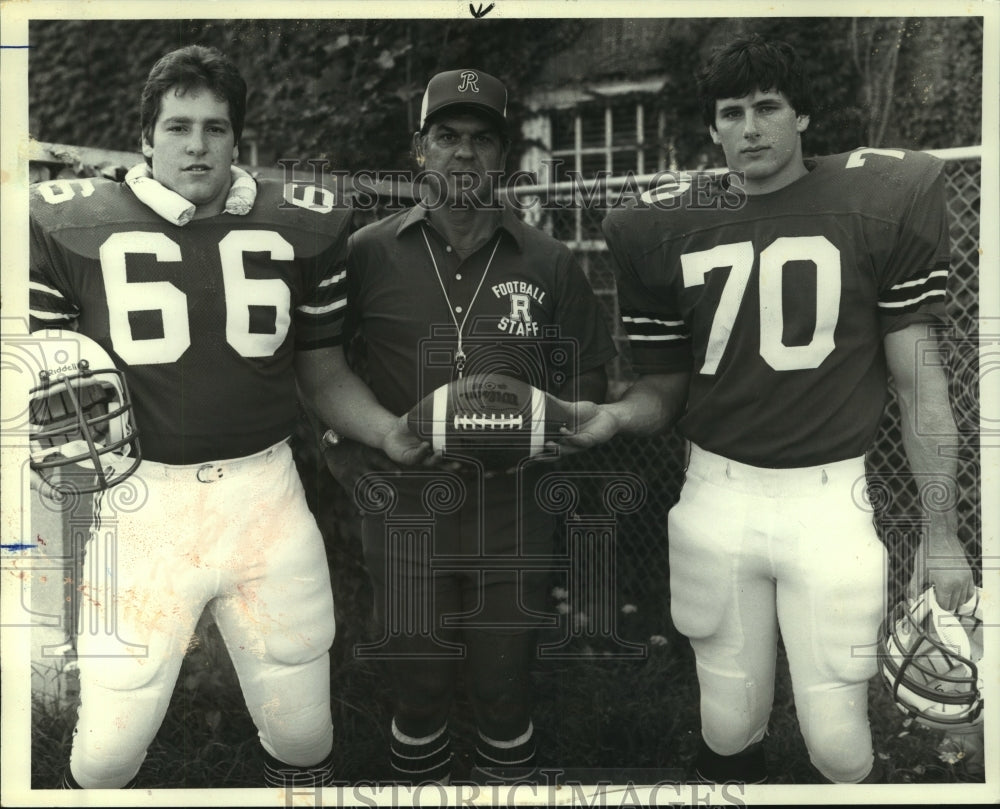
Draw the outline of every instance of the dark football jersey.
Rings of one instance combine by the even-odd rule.
[[[738,461],[764,467],[794,467],[815,465],[865,454],[873,438],[886,400],[886,365],[882,342],[885,333],[908,324],[942,317],[949,258],[949,242],[941,161],[919,152],[864,149],[807,161],[808,174],[776,192],[748,197],[717,184],[649,194],[635,207],[611,211],[604,222],[605,235],[616,262],[621,314],[637,373],[692,372],[688,407],[678,426],[682,434],[703,448]]]
[[[132,393],[144,457],[165,463],[184,464],[250,455],[291,434],[297,417],[293,352],[339,343],[345,298],[342,259],[350,218],[347,208],[331,204],[330,192],[310,186],[260,182],[254,207],[245,217],[225,213],[192,221],[182,227],[167,222],[138,200],[124,184],[89,179],[51,181],[31,188],[31,328],[75,328],[102,344],[125,374]]]

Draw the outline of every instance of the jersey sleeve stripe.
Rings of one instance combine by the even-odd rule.
[[[923,277],[896,284],[881,294],[878,304],[881,309],[890,310],[906,310],[918,306],[926,301],[935,299],[944,300],[946,293],[948,272],[944,270],[937,270],[929,273]]]
[[[65,300],[65,296],[55,288],[36,281],[29,281],[29,290],[32,291],[44,293]]]
[[[297,311],[303,314],[310,315],[324,315],[346,307],[346,299],[340,298],[327,305],[321,306],[302,305],[297,307]]]
[[[630,342],[658,343],[673,343],[690,340],[690,331],[683,320],[670,320],[654,317],[644,314],[640,315],[623,313],[621,318],[624,330]]]
[[[326,287],[338,284],[346,280],[346,270],[343,270],[320,282],[319,287]]]
[[[947,279],[948,273],[947,269],[933,271],[924,277],[899,283],[892,286],[890,290],[900,290],[904,288],[912,287],[926,284],[934,279]]]
[[[640,317],[623,315],[622,319],[625,322],[636,324],[657,324],[670,327],[675,327],[683,325],[683,320],[665,320],[647,317]]]
[[[633,334],[629,333],[627,338],[631,341],[665,342],[690,340],[689,336],[685,334],[667,335],[651,335]]]
[[[55,296],[37,291],[29,291],[29,308],[33,314],[38,312],[38,316],[51,315],[70,318],[77,316],[76,308],[62,296]]]
[[[30,316],[46,322],[70,321],[76,318],[79,313],[77,307],[61,292],[47,283],[29,278],[29,312]],[[38,278],[37,274],[33,273],[33,277]]]
[[[914,308],[926,301],[932,299],[945,300],[945,290],[929,290],[918,296],[899,301],[885,302],[879,302],[879,307],[883,309],[902,310],[909,308]]]
[[[76,315],[71,313],[46,311],[33,308],[29,308],[29,316],[41,321],[52,322],[68,322],[75,319]]]

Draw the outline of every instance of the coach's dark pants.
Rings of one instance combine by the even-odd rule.
[[[363,536],[366,561],[374,586],[376,616],[383,631],[380,650],[390,661],[396,693],[396,724],[402,732],[418,738],[438,730],[446,722],[462,667],[480,731],[493,739],[510,739],[524,732],[530,718],[530,668],[536,656],[536,630],[546,605],[556,519],[534,505],[534,485],[542,471],[499,475],[485,479],[480,474],[409,470],[400,476],[369,478],[370,486],[358,489],[357,501],[365,512]]]

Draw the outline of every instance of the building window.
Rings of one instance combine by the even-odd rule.
[[[524,137],[535,144],[525,155],[521,167],[537,177],[547,204],[535,206],[525,212],[526,220],[561,240],[581,248],[604,249],[599,225],[606,211],[594,197],[588,197],[588,205],[581,206],[580,194],[588,194],[598,177],[607,177],[608,196],[616,200],[621,183],[615,183],[614,178],[649,176],[671,167],[670,141],[666,134],[666,116],[660,100],[662,81],[646,87],[572,89],[541,96],[532,104],[539,112],[524,124]]]
[[[584,178],[593,178],[603,171],[618,176],[631,172],[635,174],[653,173],[666,168],[667,156],[664,133],[665,115],[653,99],[629,97],[586,102],[571,108],[551,111],[551,159],[560,162],[549,181],[558,182],[569,180],[571,171]]]

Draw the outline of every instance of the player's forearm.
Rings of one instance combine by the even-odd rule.
[[[618,423],[618,432],[635,435],[652,435],[670,429],[683,413],[686,405],[690,375],[685,373],[649,375],[641,377],[628,389],[621,399],[605,406]]]
[[[350,371],[338,378],[334,384],[326,388],[318,399],[317,415],[328,426],[341,435],[354,439],[373,447],[380,448],[385,437],[395,426],[397,417],[383,407],[359,378]]]
[[[368,387],[348,366],[340,348],[298,353],[296,360],[296,369],[299,388],[307,406],[313,411],[320,422],[340,434],[379,449],[385,437],[395,426],[397,417],[381,405]]]
[[[928,584],[933,585],[936,599],[945,609],[954,610],[972,595],[973,575],[965,552],[958,537],[957,492],[957,431],[951,409],[946,374],[942,363],[937,361],[938,354],[928,340],[926,326],[915,325],[889,335],[885,339],[886,357],[894,382],[900,407],[902,443],[911,469],[925,496],[921,496],[928,518],[928,531],[916,550],[910,588],[915,592]]]
[[[957,429],[951,408],[946,374],[943,365],[926,361],[923,346],[927,342],[914,334],[924,331],[919,327],[912,327],[903,333],[886,337],[887,356],[900,408],[901,439],[910,468],[920,487],[933,486],[943,487],[946,497],[927,497],[932,542],[955,536],[957,528]]]
[[[943,371],[935,369],[934,380],[922,380],[921,384],[908,390],[897,390],[901,414],[901,436],[908,463],[919,487],[924,488],[930,486],[943,487],[944,497],[926,497],[932,542],[955,536],[957,529],[957,462],[955,455],[958,446],[957,431],[948,399],[947,386]]]

